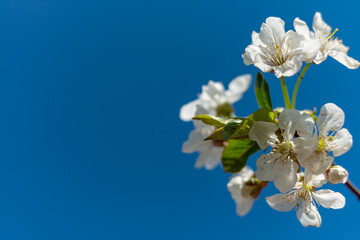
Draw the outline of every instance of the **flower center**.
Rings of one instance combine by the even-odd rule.
[[[280,65],[281,65],[286,62],[284,61],[286,60],[282,51],[283,50],[281,50],[279,45],[276,45],[276,54],[277,64]]]
[[[287,155],[292,151],[292,147],[293,147],[291,142],[284,141],[277,145],[278,147],[277,151],[281,154],[283,155]]]
[[[267,57],[263,60],[265,61],[271,66],[279,66],[285,63],[288,57],[289,53],[289,46],[283,45],[285,44],[278,45],[274,43],[273,42],[273,46],[270,47],[272,48],[267,47],[267,48],[264,52],[264,53],[266,56]]]
[[[332,32],[334,33],[329,34],[326,38],[326,35],[319,40],[323,43],[322,44],[321,51],[327,51],[329,50],[333,47],[334,41],[333,42],[334,38],[335,33],[339,30],[337,28]],[[337,41],[340,42],[341,44],[341,41]]]
[[[229,118],[233,115],[232,114],[234,111],[232,107],[229,103],[226,102],[226,103],[221,104],[217,106],[216,111],[217,116],[222,116],[228,118]]]
[[[321,152],[325,152],[327,147],[327,142],[325,138],[319,138],[318,144],[318,148],[317,146],[316,152],[321,153]]]
[[[301,204],[302,200],[306,200],[305,201],[309,199],[312,192],[313,192],[313,188],[314,187],[303,184],[302,188],[296,194],[296,204],[297,208],[299,208]]]

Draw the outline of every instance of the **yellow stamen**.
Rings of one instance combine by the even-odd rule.
[[[276,45],[276,48],[277,58],[279,61],[280,63],[281,61],[281,57],[280,46],[278,45]]]
[[[300,205],[300,203],[302,199],[302,196],[300,196],[298,201],[296,205],[298,208]]]
[[[331,39],[338,30],[337,27],[332,34],[327,38],[330,39]]]

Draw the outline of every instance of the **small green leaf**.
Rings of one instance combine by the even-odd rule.
[[[192,118],[195,120],[200,120],[205,123],[209,125],[211,125],[217,127],[224,127],[226,123],[226,120],[216,116],[210,115],[199,115]]]
[[[268,84],[263,76],[260,72],[258,72],[255,82],[255,92],[258,104],[260,108],[265,108],[272,109],[272,103]]]
[[[215,130],[211,135],[204,139],[205,141],[210,140],[225,140],[223,133],[223,129],[225,128],[219,128]]]
[[[230,137],[232,139],[243,139],[248,138],[248,134],[253,124],[257,121],[274,122],[275,118],[274,112],[271,110],[267,108],[262,108],[256,111],[244,120],[238,127]]]
[[[222,162],[224,169],[225,172],[237,173],[238,172],[245,166],[249,157],[250,156],[260,150],[260,149],[256,142],[253,141],[249,139],[233,139],[235,140],[230,140],[224,149],[222,156]]]
[[[227,139],[233,135],[233,134],[239,126],[243,121],[245,119],[241,119],[237,118],[239,119],[233,119],[231,120],[224,126],[223,133],[224,138]]]

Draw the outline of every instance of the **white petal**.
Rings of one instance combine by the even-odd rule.
[[[207,85],[202,86],[202,93],[201,93],[199,98],[202,100],[207,101],[214,102],[215,106],[216,104],[217,106],[219,99],[220,101],[225,92],[223,84],[219,82],[215,82],[211,80],[210,80]]]
[[[252,140],[257,142],[261,149],[264,149],[268,147],[270,143],[275,142],[277,141],[277,137],[275,133],[276,132],[278,128],[276,124],[268,122],[259,121],[254,123],[249,132],[249,138]]]
[[[238,174],[232,177],[230,181],[227,185],[228,190],[231,194],[231,196],[235,202],[236,204],[236,211],[238,215],[243,216],[247,214],[250,210],[253,204],[253,199],[248,199],[243,197],[242,192],[242,190],[244,186],[245,181],[249,178],[245,178]],[[253,171],[250,169],[248,169],[244,171],[246,172],[250,172],[248,170]]]
[[[264,44],[260,39],[259,34],[260,33],[258,33],[254,31],[253,31],[251,36],[252,38],[252,45],[259,46],[263,46]]]
[[[279,117],[279,124],[278,122],[279,127],[285,131],[286,132],[288,132],[289,138],[292,138],[294,135],[296,130],[295,127],[295,123],[300,117],[301,116],[299,111],[298,110],[288,109],[284,109],[281,113]]]
[[[245,74],[247,75],[242,75],[237,77],[230,82],[228,88],[228,89],[225,93],[226,98],[228,103],[233,103],[239,100],[242,96],[245,91],[249,88],[251,81],[251,75],[249,74]]]
[[[199,168],[204,167],[208,170],[211,170],[215,168],[220,162],[223,149],[223,147],[215,146],[213,145],[212,141],[202,141],[201,145],[200,143],[194,146],[196,147],[191,147],[190,145],[188,149],[185,150],[194,150],[199,152],[199,155],[197,159],[195,164],[195,168]]]
[[[192,119],[195,115],[197,107],[197,105],[201,104],[201,101],[198,99],[197,99],[193,101],[188,103],[188,104],[183,105],[180,110],[180,119],[184,121],[191,121]]]
[[[300,34],[291,30],[287,31],[285,35],[283,42],[284,41],[283,45],[290,47],[291,51],[290,52],[290,56],[295,55],[301,53],[300,49],[297,49],[302,45],[300,44],[304,41],[304,37]]]
[[[328,52],[323,51],[319,51],[315,59],[314,58],[314,63],[317,64],[319,64],[326,60],[328,55]]]
[[[266,181],[271,181],[273,180],[275,175],[274,170],[274,166],[275,162],[281,155],[271,152],[268,154],[264,154],[262,155],[258,158],[256,163],[257,167],[256,176],[259,180]]]
[[[312,63],[316,58],[317,57],[321,47],[322,46],[320,41],[317,39],[308,39],[310,40],[306,40],[301,43],[302,57],[303,57],[305,62],[308,63]]]
[[[309,38],[310,40],[310,33],[309,29],[307,25],[304,21],[299,18],[295,18],[294,22],[293,23],[295,29],[297,33],[298,33],[305,37],[304,38],[308,40]]]
[[[195,163],[195,168],[199,168],[203,167],[206,163],[208,159],[211,155],[212,151],[212,146],[211,146],[208,144],[212,144],[210,143],[207,144],[209,145],[199,151],[199,155]]]
[[[360,62],[352,58],[347,55],[347,52],[349,48],[344,46],[342,43],[337,40],[332,40],[335,41],[337,43],[328,53],[329,57],[330,56],[344,65],[350,69],[356,69],[360,66]]]
[[[314,31],[319,33],[326,34],[330,34],[331,32],[331,27],[323,21],[322,16],[320,12],[316,12],[313,19],[313,23],[312,27]]]
[[[212,146],[211,153],[207,158],[204,165],[205,169],[209,170],[213,170],[214,168],[218,166],[221,161],[222,151],[223,153],[223,147]]]
[[[309,165],[308,160],[308,159],[313,153],[317,148],[318,144],[318,137],[315,135],[311,135],[313,136],[301,137],[297,138],[293,140],[294,146],[294,150],[297,154],[297,158],[299,162],[302,167],[305,167]]]
[[[196,129],[198,129],[202,134],[204,136],[203,139],[212,134],[216,129],[216,128],[206,124],[201,121],[195,120],[194,119],[193,123]]]
[[[238,174],[240,176],[244,179],[249,179],[253,176],[254,172],[249,166],[245,166]]]
[[[284,26],[285,24],[283,20],[279,18],[275,17],[267,17],[266,22],[262,24],[261,29],[259,35],[259,37],[264,44],[271,48],[275,48],[276,44],[277,45],[281,46],[282,42],[283,39],[285,35],[285,31]],[[272,49],[275,50],[277,49]]]
[[[250,45],[245,49],[245,53],[242,55],[244,62],[244,64],[248,66],[252,64],[253,64],[257,67],[263,72],[268,72],[272,69],[271,68],[268,64],[264,63],[264,62],[263,58],[267,58],[258,46]]]
[[[300,71],[302,64],[303,59],[299,56],[293,56],[293,57],[287,60],[286,62],[279,66],[274,66],[273,69],[275,74],[277,78],[286,77],[290,77],[296,74]]]
[[[240,216],[245,216],[251,209],[253,205],[253,201],[255,200],[251,199],[244,198],[240,201],[236,201],[236,213]]]
[[[352,147],[353,143],[352,135],[349,133],[347,129],[344,128],[339,131],[336,134],[333,140],[329,145],[329,150],[332,151],[333,151],[333,155],[336,157],[341,155],[345,153]]]
[[[332,57],[350,69],[356,69],[360,66],[360,62],[340,52],[330,51],[329,50],[328,55]]]
[[[314,131],[315,123],[313,119],[309,114],[305,113],[301,113],[301,117],[296,121],[295,126],[294,126],[299,136],[308,136],[312,135]]]
[[[295,198],[294,194],[278,194],[268,197],[266,197],[266,200],[270,207],[278,211],[283,212],[287,212],[291,210],[295,207]]]
[[[200,150],[212,143],[204,141],[204,137],[202,134],[200,129],[196,129],[190,132],[188,140],[185,142],[184,143],[182,147],[182,152],[187,153],[192,153],[196,151]]]
[[[327,181],[327,179],[325,173],[315,174],[314,175],[311,171],[305,170],[304,183],[305,181],[306,185],[315,186],[317,188],[319,188],[324,185]]]
[[[325,136],[327,135],[329,131],[339,131],[342,127],[344,123],[345,117],[345,115],[343,111],[336,105],[332,103],[329,103],[324,105],[321,109],[320,113],[317,120],[317,125],[319,129],[319,135],[321,136]]]
[[[323,189],[325,190],[321,190],[314,192],[314,197],[322,206],[326,208],[339,209],[343,208],[345,205],[345,198],[341,193],[330,191],[332,190]]]
[[[299,220],[304,227],[311,226],[313,226],[320,227],[321,223],[321,217],[317,209],[313,204],[308,201],[303,200],[301,205],[297,211],[297,216]]]
[[[321,153],[318,153],[314,152],[313,154],[309,156],[306,160],[302,161],[301,166],[303,166],[314,174],[319,174],[324,172],[330,167],[332,163],[334,158],[330,156],[325,152]]]
[[[278,122],[279,127],[285,130],[285,133],[286,131],[291,139],[294,135],[296,130],[300,136],[304,136],[312,134],[315,124],[312,117],[306,113],[301,113],[297,110],[289,109],[284,109],[281,113],[279,117],[279,124]]]
[[[228,190],[231,194],[231,196],[235,201],[243,199],[242,193],[242,189],[245,182],[245,179],[239,175],[234,175],[230,180],[228,184],[227,183],[227,188]]]
[[[285,193],[291,190],[295,185],[297,181],[297,171],[299,167],[297,164],[290,159],[287,159],[286,162],[280,159],[276,161],[274,168],[275,175],[274,178],[274,184],[279,191],[283,193]]]

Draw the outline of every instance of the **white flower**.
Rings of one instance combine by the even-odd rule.
[[[248,195],[249,194],[244,194],[244,190],[245,184],[253,175],[254,173],[252,169],[246,166],[237,174],[233,175],[231,179],[227,185],[227,187],[232,197],[236,204],[236,211],[238,215],[243,216],[247,214],[250,210],[253,204],[253,198]]]
[[[332,103],[328,103],[322,107],[317,121],[317,128],[315,133],[302,137],[300,137],[294,140],[294,150],[297,154],[297,158],[301,166],[307,168],[316,174],[326,171],[330,166],[333,161],[333,157],[329,156],[329,152],[333,151],[333,156],[337,157],[347,152],[351,148],[353,141],[351,136],[347,129],[342,128],[345,118],[344,112],[339,107]]]
[[[231,106],[229,105],[239,100],[245,91],[249,88],[251,81],[251,75],[247,74],[247,75],[238,76],[229,83],[228,90],[225,90],[222,83],[218,82],[209,81],[208,85],[202,87],[202,92],[199,96],[199,98],[183,106],[180,111],[180,118],[184,121],[190,121],[195,116],[204,114],[219,115],[219,113],[225,105]],[[214,169],[220,162],[223,149],[222,143],[217,141],[204,141],[204,139],[212,134],[216,127],[209,126],[199,121],[194,121],[195,129],[190,133],[189,138],[183,145],[182,150],[183,152],[188,153],[199,152],[199,156],[195,164],[195,168],[199,168],[204,167],[209,170]]]
[[[268,17],[261,27],[260,33],[254,32],[252,34],[252,44],[247,47],[244,54],[242,56],[244,60],[244,64],[247,66],[253,64],[264,72],[274,71],[277,78],[292,76],[298,72],[301,68],[303,59],[313,59],[320,48],[320,44],[316,41],[303,41],[306,39],[303,36],[291,30],[285,33],[284,27],[285,23],[282,19],[275,17]]]
[[[286,194],[277,194],[266,198],[266,200],[270,206],[274,209],[279,211],[286,212],[291,210],[295,208],[297,215],[297,217],[301,223],[304,227],[309,226],[313,226],[320,227],[321,223],[321,217],[314,203],[316,203],[326,208],[339,209],[344,207],[345,203],[345,199],[343,195],[337,192],[334,192],[330,190],[320,190],[316,191],[316,188],[321,187],[326,181],[324,174],[316,175],[310,175],[305,172],[305,177],[303,180],[298,182],[293,190]]]
[[[190,121],[194,116],[204,114],[218,115],[218,108],[224,104],[231,104],[239,100],[242,96],[245,91],[249,88],[251,81],[251,75],[248,74],[239,76],[234,79],[229,83],[228,90],[225,90],[223,84],[219,82],[214,82],[210,80],[207,85],[202,86],[202,92],[197,99],[183,106],[180,111],[180,119],[184,121]]]
[[[313,19],[313,25],[312,25],[314,32],[309,31],[309,29],[306,23],[298,18],[294,19],[294,27],[297,33],[301,34],[306,40],[311,41],[316,40],[320,42],[321,46],[320,50],[318,52],[314,61],[316,64],[320,64],[326,59],[328,55],[341,63],[350,69],[355,69],[359,67],[360,63],[356,60],[346,55],[349,49],[349,48],[343,45],[342,40],[334,39],[333,35],[337,32],[337,28],[333,33],[331,27],[324,22],[322,18],[321,13],[316,12]]]
[[[210,126],[198,121],[194,121],[195,128],[191,133],[190,131],[189,139],[183,144],[182,149],[183,153],[188,153],[199,152],[199,155],[197,159],[195,164],[195,168],[199,168],[204,167],[208,170],[212,170],[220,163],[223,150],[223,146],[215,141],[204,141],[204,139],[210,135],[215,129],[215,127]]]
[[[308,114],[300,112],[296,110],[284,109],[279,116],[279,127],[274,123],[258,121],[251,127],[249,134],[249,138],[257,142],[261,149],[265,149],[270,145],[272,148],[271,152],[260,156],[257,161],[257,168],[256,176],[259,180],[266,181],[270,181],[274,180],[274,185],[283,193],[292,189],[297,181],[297,172],[300,166],[294,161],[294,157],[293,146],[294,148],[293,138],[296,132],[300,135],[308,135],[314,124],[312,119]],[[277,132],[280,127],[281,133]]]
[[[348,174],[347,170],[342,167],[338,165],[332,167],[326,171],[328,180],[331,184],[346,183],[348,179]]]

